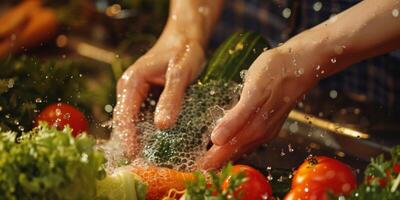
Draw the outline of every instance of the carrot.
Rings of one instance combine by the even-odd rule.
[[[0,24],[5,24],[0,29],[0,58],[10,53],[19,51],[23,48],[27,48],[34,47],[47,40],[51,39],[55,35],[58,25],[57,16],[54,10],[42,7],[40,0],[28,0],[21,3],[21,4],[10,10],[0,17]]]
[[[171,169],[152,166],[133,166],[132,171],[140,177],[141,177],[144,182],[148,185],[147,200],[159,200],[163,197],[167,195],[170,190],[173,189],[180,191],[185,189],[185,183],[194,179],[194,173],[183,172]]]

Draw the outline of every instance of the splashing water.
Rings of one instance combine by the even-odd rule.
[[[136,125],[138,139],[141,144],[133,148],[139,149],[133,159],[127,159],[124,149],[126,148],[128,133],[118,133],[114,131],[111,140],[99,146],[105,153],[107,161],[107,170],[112,171],[116,168],[129,163],[144,165],[153,165],[187,171],[191,171],[196,170],[196,160],[204,154],[210,141],[210,133],[217,121],[224,115],[225,109],[229,108],[238,100],[241,88],[240,84],[230,82],[228,83],[216,81],[212,81],[204,84],[199,83],[190,86],[186,92],[181,112],[176,123],[173,127],[163,130],[156,128],[153,121],[154,117],[155,105],[154,99],[148,99],[145,104],[143,111],[138,118]],[[109,122],[104,126],[120,126],[120,124],[113,124]]]

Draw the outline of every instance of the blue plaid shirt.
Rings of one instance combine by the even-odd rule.
[[[214,37],[212,37],[211,45],[214,47],[235,31],[244,30],[252,30],[262,33],[269,41],[272,46],[276,46],[280,43],[284,42],[296,34],[314,26],[326,20],[331,16],[340,12],[358,3],[358,0],[328,0],[324,1],[318,0],[227,0],[222,14],[222,18],[216,28]],[[400,111],[400,51],[395,51],[388,54],[366,60],[322,81],[319,85],[317,89],[324,90],[334,90],[341,91],[352,96],[356,96],[368,102],[387,108],[392,111]]]

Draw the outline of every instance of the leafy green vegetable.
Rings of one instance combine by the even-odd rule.
[[[396,200],[400,199],[400,145],[393,148],[391,155],[391,159],[385,159],[384,155],[379,156],[371,159],[371,163],[367,167],[364,174],[364,181],[350,196],[345,198],[347,200],[354,200],[358,199],[367,200],[374,200],[378,199],[383,200]]]
[[[95,142],[84,134],[75,139],[71,134],[71,129],[68,127],[60,131],[54,128],[41,124],[41,125],[17,139],[16,133],[10,132],[0,134],[0,199],[17,200],[65,200],[69,199],[74,200],[86,200],[95,199],[96,191],[96,181],[102,178],[105,174],[103,167],[105,160],[103,154],[94,148]]]
[[[210,181],[206,176],[200,173],[195,173],[195,180],[187,183],[186,188],[185,196],[185,200],[226,200],[228,199],[233,200],[237,200],[241,198],[237,198],[238,194],[234,192],[239,186],[245,182],[245,173],[231,173],[232,164],[229,164],[223,168],[220,174],[213,172],[208,173]],[[223,189],[223,185],[225,181],[229,176],[231,177],[228,185]]]

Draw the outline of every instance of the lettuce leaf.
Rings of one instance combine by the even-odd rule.
[[[104,177],[105,173],[103,166],[105,159],[102,153],[94,149],[95,141],[84,134],[76,138],[71,135],[71,129],[67,127],[61,131],[43,124],[17,139],[16,133],[10,132],[6,132],[0,133],[0,199],[19,200],[23,200],[27,199],[32,200],[81,200],[85,200],[96,199],[96,181]]]

